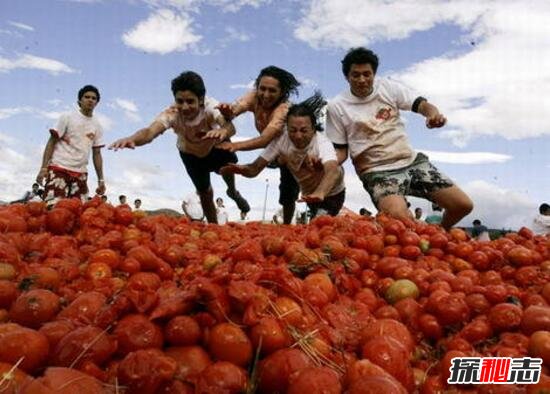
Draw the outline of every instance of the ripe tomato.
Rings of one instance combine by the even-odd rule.
[[[236,365],[244,367],[249,363],[252,357],[252,345],[248,337],[243,330],[233,324],[227,323],[222,323],[213,327],[210,332],[208,340],[208,347],[210,352],[217,360],[230,362]]]
[[[260,319],[260,321],[251,329],[250,336],[254,348],[258,348],[261,340],[261,351],[262,355],[268,355],[280,349],[287,347],[291,344],[291,340],[289,336],[278,321],[273,317],[267,316]]]
[[[55,208],[47,212],[46,223],[47,229],[54,234],[67,234],[71,232],[75,224],[75,217],[74,213],[67,209],[63,208]]]
[[[134,351],[128,354],[121,362],[118,368],[118,375],[119,381],[122,385],[127,386],[130,392],[145,394],[155,394],[162,385],[172,380],[177,370],[177,364],[175,360],[165,355],[158,349],[146,349]]]
[[[163,344],[163,336],[162,331],[159,326],[151,322],[146,316],[138,314],[130,314],[121,319],[118,323],[113,333],[118,341],[118,353],[124,355],[140,349],[155,348],[161,348]]]
[[[309,367],[301,370],[291,376],[287,393],[290,394],[300,394],[304,393],[315,394],[338,394],[342,392],[342,389],[338,373],[327,367]]]
[[[200,327],[196,320],[189,316],[176,316],[169,321],[164,328],[164,335],[167,342],[174,346],[187,346],[196,345],[201,340],[202,334]]]
[[[44,334],[34,330],[26,328],[14,323],[2,323],[0,326],[0,361],[14,365],[23,357],[23,361],[19,364],[19,368],[27,372],[33,372],[44,365],[47,360],[49,348],[48,341]]]
[[[505,331],[511,331],[517,328],[520,324],[522,320],[523,310],[518,306],[513,304],[507,303],[499,303],[491,308],[488,318],[490,323],[494,330],[498,332]]]
[[[203,394],[224,393],[235,394],[245,392],[248,384],[248,378],[245,370],[231,363],[223,361],[219,361],[207,367],[199,374],[195,388],[195,394]]]
[[[191,382],[194,382],[199,374],[213,362],[207,352],[201,346],[186,346],[184,347],[169,347],[165,349],[165,355],[174,359],[177,363],[177,369],[174,377],[180,380]]]
[[[418,320],[419,329],[425,337],[431,339],[436,340],[440,339],[443,335],[443,330],[439,322],[436,317],[430,314],[421,314]]]
[[[550,331],[537,331],[530,335],[528,349],[530,357],[539,357],[543,359],[543,363],[548,367],[550,367]]]
[[[300,350],[295,348],[286,348],[277,351],[266,357],[260,362],[259,371],[259,387],[260,392],[278,392],[282,393],[287,391],[290,377],[293,373],[307,367],[312,366],[312,362],[307,355]]]
[[[362,343],[364,343],[379,336],[391,337],[400,343],[408,352],[412,352],[415,346],[415,343],[410,332],[404,324],[393,319],[383,318],[372,322],[365,327],[362,331]]]
[[[54,293],[48,290],[40,289],[31,290],[20,295],[12,305],[9,315],[10,319],[16,323],[32,328],[38,328],[44,323],[53,319],[57,314],[60,308],[60,298]]]
[[[6,309],[10,308],[11,304],[16,300],[18,291],[17,289],[17,285],[13,282],[6,280],[0,280],[0,309]]]
[[[532,334],[533,332],[542,330],[545,331],[550,331],[550,307],[544,306],[532,305],[524,310],[523,317],[521,323],[521,328],[522,332],[528,335]]]

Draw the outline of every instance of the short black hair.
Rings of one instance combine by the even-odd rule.
[[[178,91],[184,91],[188,90],[195,94],[199,99],[205,98],[206,90],[205,85],[202,77],[198,74],[192,71],[185,71],[171,81],[171,89],[174,97]]]
[[[372,68],[374,73],[376,74],[379,63],[378,56],[372,51],[363,47],[356,47],[350,49],[347,53],[342,61],[342,70],[345,77],[347,77],[351,68],[352,64],[370,64]]]
[[[127,196],[125,195],[119,195],[118,199],[119,197],[119,200],[123,198],[127,198]]]
[[[290,94],[297,94],[297,89],[299,85],[300,87],[300,82],[295,78],[293,74],[281,68],[274,66],[269,66],[262,69],[259,74],[255,81],[255,88],[258,88],[260,81],[262,77],[267,76],[271,77],[275,79],[279,82],[279,86],[281,90],[281,98],[278,103],[283,102],[288,100]]]
[[[544,203],[540,205],[539,209],[539,213],[542,214],[547,213],[545,212],[550,212],[550,205],[546,203]]]
[[[481,221],[479,219],[475,219],[473,222],[473,225],[481,225]]]
[[[40,185],[39,184],[35,182],[35,183],[32,184],[32,187],[39,187]]]
[[[142,202],[141,199],[136,199],[135,198],[134,203],[140,202],[141,203]]]
[[[90,91],[95,93],[97,97],[97,102],[101,101],[100,100],[100,95],[99,91],[95,86],[91,85],[85,85],[85,86],[81,88],[78,92],[78,101],[80,101],[85,93]]]
[[[305,116],[310,118],[311,124],[315,131],[322,131],[323,129],[320,119],[322,110],[327,103],[320,91],[315,91],[313,96],[312,96],[300,103],[292,105],[289,109],[287,116],[287,121],[292,116],[298,117]]]

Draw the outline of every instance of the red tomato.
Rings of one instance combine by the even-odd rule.
[[[530,306],[524,310],[523,317],[521,323],[521,328],[522,332],[528,335],[532,334],[533,332],[542,330],[545,331],[550,331],[550,307],[534,305]]]
[[[490,323],[486,317],[481,317],[476,319],[475,319],[465,325],[459,333],[459,336],[465,339],[471,343],[475,344],[490,338],[493,334],[493,329]]]
[[[19,368],[27,372],[32,372],[45,365],[48,356],[49,346],[48,341],[44,334],[34,330],[20,326],[14,323],[2,323],[0,326],[0,361],[14,365],[23,357],[23,361],[19,364]]]
[[[289,336],[278,321],[274,317],[267,316],[260,319],[260,321],[251,329],[250,336],[254,348],[258,348],[261,340],[261,351],[262,355],[268,355],[280,349],[287,347],[291,344],[291,340]]]
[[[436,317],[430,314],[422,314],[419,318],[418,324],[419,328],[423,335],[427,338],[436,340],[440,339],[443,335],[443,330],[441,326]]]
[[[17,294],[18,292],[16,283],[6,280],[0,280],[0,309],[9,309],[11,305],[17,298]]]
[[[505,331],[510,331],[516,329],[520,324],[522,320],[522,316],[523,312],[519,306],[513,304],[507,303],[501,303],[492,307],[489,313],[489,321],[494,330],[498,332]]]
[[[338,373],[331,369],[326,367],[309,367],[301,370],[291,376],[287,393],[290,394],[301,394],[305,393],[314,394],[340,394],[342,391]]]
[[[195,394],[212,394],[219,393],[236,394],[245,392],[248,384],[248,378],[245,370],[228,362],[220,361],[210,365],[201,372],[198,378],[195,388]]]
[[[414,340],[410,332],[404,324],[398,321],[391,319],[384,318],[372,322],[365,327],[362,332],[362,342],[364,343],[372,339],[380,336],[391,337],[401,344],[408,352],[412,352],[415,346]]]
[[[118,354],[125,355],[140,349],[155,348],[161,348],[163,344],[163,336],[161,328],[150,321],[146,316],[137,314],[129,314],[119,321],[113,333],[118,341]]]
[[[54,293],[48,290],[40,289],[31,290],[20,295],[12,305],[9,315],[11,320],[16,323],[32,328],[38,328],[44,323],[53,319],[57,314],[60,308],[60,298]]]
[[[93,377],[87,374],[71,368],[49,367],[45,372],[43,377],[38,378],[29,386],[25,388],[25,392],[31,393],[42,394],[56,393],[57,394],[72,394],[76,393],[89,394],[105,394],[104,387],[100,381]]]
[[[418,246],[420,241],[420,236],[416,233],[412,231],[408,230],[405,231],[399,234],[399,241],[402,246],[406,246],[409,245],[414,246]]]
[[[100,249],[95,251],[89,258],[88,262],[89,264],[94,263],[103,263],[109,265],[112,269],[117,268],[120,263],[121,259],[120,254],[115,250],[106,248],[104,249]]]
[[[285,348],[277,351],[266,357],[260,362],[259,373],[259,387],[260,392],[278,392],[282,393],[286,391],[288,387],[290,376],[295,372],[307,367],[312,366],[312,362],[305,353],[295,348]]]
[[[511,263],[517,266],[525,266],[533,264],[533,257],[532,252],[528,249],[522,246],[516,246],[509,250],[506,254],[506,256]]]
[[[47,212],[46,225],[48,230],[54,234],[67,234],[71,232],[75,224],[75,217],[74,213],[67,209],[63,208],[54,208]]]
[[[233,324],[227,323],[221,323],[211,329],[208,340],[208,345],[210,352],[217,360],[230,362],[236,365],[244,367],[249,363],[252,357],[252,345],[249,339],[243,330]]]
[[[174,346],[188,346],[195,345],[200,341],[202,334],[200,327],[196,320],[189,316],[176,316],[168,322],[164,329],[164,335],[168,343]]]
[[[543,363],[548,367],[550,367],[550,331],[537,331],[530,335],[528,349],[530,357],[539,357],[543,359]]]
[[[58,314],[57,319],[66,319],[85,324],[92,324],[100,310],[104,305],[106,301],[106,297],[100,293],[95,291],[91,291],[82,294],[79,296]]]
[[[208,366],[213,363],[207,352],[201,346],[186,346],[184,347],[170,347],[165,349],[165,355],[174,359],[177,363],[177,369],[174,377],[179,380],[194,382],[200,373]]]
[[[165,355],[159,349],[146,349],[144,350],[138,350],[130,353],[123,359],[118,367],[118,378],[120,384],[128,387],[129,391],[142,394],[156,394],[158,389],[164,384],[172,380],[177,370],[177,364],[174,359]]]

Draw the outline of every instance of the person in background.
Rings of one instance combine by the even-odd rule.
[[[11,202],[12,204],[15,203],[25,203],[31,201],[37,201],[36,198],[37,196],[41,201],[42,199],[43,191],[38,183],[33,183],[31,190],[26,191],[22,198],[19,199]]]
[[[533,220],[532,229],[535,234],[541,235],[550,234],[550,204],[544,203],[539,206],[539,213]]]
[[[204,215],[201,202],[200,196],[198,190],[186,196],[182,202],[182,209],[184,213],[191,221],[195,221],[202,222],[204,219]]]
[[[119,195],[119,204],[122,205],[128,205],[127,202],[127,197],[124,195]]]
[[[409,144],[405,127],[399,111],[405,110],[418,113],[424,116],[427,128],[439,128],[445,125],[446,119],[435,106],[422,97],[415,94],[404,86],[390,79],[376,77],[378,66],[378,56],[369,50],[361,47],[351,49],[342,60],[342,71],[350,87],[330,101],[327,108],[327,120],[326,133],[336,146],[340,164],[351,157],[356,172],[377,209],[399,219],[411,219],[412,215],[407,206],[406,196],[420,197],[436,203],[445,209],[441,225],[447,230],[473,210],[473,204],[469,197],[446,176],[435,167],[423,153],[414,151]]]
[[[237,100],[233,104],[223,103],[219,105],[220,112],[229,120],[245,112],[252,112],[254,116],[255,126],[260,135],[250,139],[233,143],[225,142],[219,145],[220,148],[229,150],[230,152],[254,150],[264,148],[282,134],[288,110],[290,105],[289,96],[297,93],[297,89],[300,84],[290,72],[275,66],[270,66],[261,70],[255,82],[255,88]],[[284,223],[288,224],[292,221],[299,192],[298,184],[286,166],[279,163],[280,172],[279,201],[283,208]],[[272,169],[277,166],[275,161],[269,164]]]
[[[101,195],[101,200],[103,203],[107,203],[108,202],[108,198],[107,195]]]
[[[134,202],[134,209],[136,210],[140,210],[142,203],[141,199],[135,199]]]
[[[443,217],[441,213],[442,209],[437,204],[433,203],[432,206],[432,214],[427,216],[425,220],[426,223],[431,224],[441,224],[442,219]]]
[[[312,218],[321,215],[329,215],[336,216],[342,208],[345,198],[344,171],[338,163],[335,150],[328,138],[321,132],[322,126],[319,121],[322,108],[326,103],[320,92],[316,92],[313,96],[298,104],[292,105],[288,111],[286,123],[286,130],[278,139],[271,142],[254,162],[246,165],[239,165],[231,164],[222,168],[222,172],[235,173],[251,178],[256,176],[274,159],[279,157],[279,161],[286,166],[299,185],[302,194],[300,201],[306,202]]]
[[[87,183],[88,177],[87,167],[91,151],[92,158],[98,181],[97,194],[101,195],[105,193],[105,185],[103,173],[103,162],[101,154],[103,130],[93,112],[100,100],[100,94],[97,88],[91,85],[86,85],[80,89],[77,96],[80,110],[62,114],[55,128],[50,129],[50,136],[43,153],[41,168],[36,178],[36,183],[41,184],[45,179],[44,199],[50,206],[60,199],[76,197],[85,201],[88,194],[88,187]]]
[[[416,207],[414,212],[414,216],[416,220],[422,220],[423,218],[423,212],[422,208],[418,207]]]
[[[219,196],[216,200],[216,204],[217,216],[218,224],[221,225],[226,224],[228,220],[228,214],[224,205],[224,200],[220,197]]]
[[[247,216],[247,212],[245,212],[241,211],[240,214],[240,218],[239,223],[244,223],[248,220]]]
[[[237,163],[237,157],[235,153],[217,148],[218,144],[229,139],[235,132],[233,124],[226,120],[216,108],[218,102],[212,98],[206,97],[206,90],[202,76],[192,71],[185,71],[172,80],[171,87],[175,103],[165,110],[147,127],[139,130],[131,136],[116,141],[108,148],[116,150],[126,148],[132,149],[151,142],[168,129],[172,128],[177,135],[177,146],[180,157],[192,182],[200,198],[202,210],[209,223],[217,223],[217,217],[210,177],[212,172],[218,173],[220,168],[229,163]],[[241,211],[249,212],[250,208],[249,204],[241,195],[235,186],[235,180],[233,175],[224,175],[223,179],[227,186],[227,195],[234,200]]]
[[[475,219],[472,224],[473,224],[473,227],[471,232],[471,236],[477,240],[480,241],[489,241],[490,239],[488,230],[486,226],[482,225],[481,221],[479,219]]]

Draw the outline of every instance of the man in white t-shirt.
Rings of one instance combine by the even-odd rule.
[[[197,191],[191,193],[185,197],[182,203],[182,209],[186,216],[192,221],[203,221],[204,215],[202,207],[200,197]]]
[[[228,220],[228,215],[225,205],[224,207],[224,202],[222,198],[218,197],[216,200],[216,206],[217,218],[218,224],[223,225],[221,224],[226,224]]]
[[[185,71],[172,80],[171,86],[174,97],[174,104],[160,113],[154,121],[147,127],[140,129],[131,136],[117,140],[108,147],[112,149],[134,148],[151,142],[165,131],[171,128],[177,134],[177,146],[180,157],[200,197],[203,212],[209,223],[217,223],[217,217],[210,177],[211,172],[219,172],[220,168],[230,162],[237,163],[237,157],[235,153],[217,148],[217,145],[228,140],[235,132],[233,124],[225,119],[216,107],[219,102],[206,96],[206,90],[202,76],[192,71]],[[248,202],[244,199],[236,188],[233,174],[222,178],[227,186],[227,195],[234,200],[240,210],[247,213],[250,209]]]
[[[371,51],[364,48],[352,48],[342,61],[342,70],[350,88],[337,96],[328,103],[326,133],[335,146],[340,164],[345,161],[349,153],[356,171],[377,209],[400,219],[409,219],[413,216],[408,209],[405,197],[409,195],[424,198],[436,203],[446,210],[441,225],[448,229],[470,212],[473,208],[473,204],[469,197],[446,176],[430,163],[426,155],[414,151],[409,144],[403,121],[400,116],[400,110],[408,110],[422,114],[426,119],[426,127],[431,128],[439,128],[445,125],[446,119],[435,106],[429,103],[425,98],[415,95],[404,86],[387,78],[375,78],[378,66],[378,57]]]
[[[76,197],[85,200],[88,194],[87,177],[88,179],[87,168],[90,154],[92,150],[92,158],[98,181],[97,194],[105,194],[105,186],[103,172],[103,163],[100,149],[104,146],[102,141],[103,131],[98,119],[93,116],[93,112],[100,99],[99,89],[91,85],[87,85],[79,90],[78,95],[79,111],[62,114],[55,128],[50,129],[50,137],[44,151],[41,168],[36,179],[40,185],[46,179],[44,194],[44,200],[52,205],[57,199]]]
[[[322,212],[333,216],[337,215],[343,205],[345,197],[344,175],[342,167],[338,163],[335,149],[324,133],[318,131],[322,130],[319,119],[322,108],[326,103],[319,92],[300,104],[291,105],[286,120],[286,129],[280,137],[270,143],[256,160],[248,165],[239,165],[231,164],[221,169],[222,173],[237,173],[247,177],[255,177],[273,160],[277,158],[281,163],[287,167],[298,183],[302,196],[300,200],[307,203],[313,217]]]

